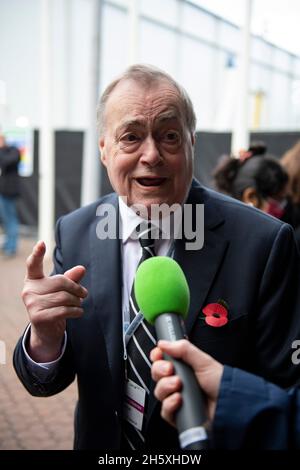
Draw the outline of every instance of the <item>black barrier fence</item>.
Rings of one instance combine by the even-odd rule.
[[[55,131],[55,219],[62,215],[80,207],[80,199],[82,166],[83,144],[84,133],[79,131],[62,131]],[[18,206],[21,223],[28,226],[34,227],[37,225],[38,211],[38,186],[39,164],[39,134],[37,130],[34,133],[33,158],[33,173],[30,177],[21,177],[21,196],[18,201]]]
[[[60,216],[80,207],[83,145],[84,133],[80,131],[70,131],[60,130],[55,132],[55,220]],[[211,187],[212,183],[211,178],[212,171],[216,165],[220,156],[230,152],[231,133],[203,132],[197,132],[195,151],[195,160],[194,165],[196,178],[205,185]],[[36,227],[38,214],[38,162],[39,158],[38,131],[34,131],[34,170],[32,176],[21,178],[21,196],[18,201],[18,205],[21,222],[24,226]],[[251,140],[261,140],[265,142],[268,148],[268,152],[279,157],[300,139],[300,131],[298,132],[260,132],[251,134]],[[101,183],[99,190],[99,196],[111,192],[111,187],[104,168],[103,169]]]

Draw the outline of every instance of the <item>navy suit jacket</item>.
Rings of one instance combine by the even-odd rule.
[[[241,449],[256,449],[277,450],[300,449],[300,391],[297,387],[287,392],[259,377],[240,370],[225,366],[220,388],[213,429],[214,444],[217,448],[234,450]]]
[[[186,324],[188,334],[191,341],[223,363],[251,371],[285,387],[294,384],[299,376],[299,370],[291,361],[293,339],[300,338],[298,287],[299,283],[299,259],[291,227],[261,212],[227,197],[206,189],[194,181],[187,202],[193,204],[204,204],[205,218],[204,248],[197,251],[186,251],[185,240],[177,240],[175,244],[175,257],[185,273],[191,292],[190,308]],[[41,383],[27,371],[20,341],[15,349],[14,363],[18,376],[31,395],[48,396],[60,392],[77,377],[79,398],[75,420],[75,448],[86,449],[108,449],[119,448],[121,432],[124,374],[122,331],[122,302],[121,295],[122,277],[120,240],[97,239],[96,230],[99,219],[96,215],[97,206],[108,203],[118,208],[117,195],[111,194],[60,219],[56,227],[55,273],[62,273],[77,264],[85,265],[87,271],[82,283],[90,292],[83,304],[85,313],[82,318],[67,320],[67,347],[54,378],[47,383]],[[159,416],[159,405],[152,396],[149,405],[150,416],[146,438],[148,448],[178,448],[176,433]],[[225,326],[218,328],[207,325],[202,310],[204,305],[224,299],[229,307],[229,321]]]

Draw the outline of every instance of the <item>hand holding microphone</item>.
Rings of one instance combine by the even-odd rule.
[[[185,337],[183,320],[187,314],[189,306],[189,290],[185,276],[179,265],[171,258],[157,256],[143,262],[137,270],[135,281],[135,296],[140,309],[149,323],[154,324],[158,340],[178,341]],[[182,403],[176,414],[175,420],[179,435],[179,439],[181,448],[195,450],[202,450],[208,447],[208,441],[206,429],[207,419],[204,396],[194,373],[190,366],[179,359],[175,359],[168,355],[164,357],[172,362],[175,372],[180,378],[182,385],[181,393]]]
[[[197,380],[202,389],[205,393],[207,400],[207,409],[209,421],[213,421],[215,413],[220,385],[224,367],[209,355],[199,349],[187,340],[183,340],[172,342],[162,340],[158,342],[158,347],[151,351],[152,369],[152,377],[157,383],[155,390],[155,397],[162,402],[162,408],[161,413],[163,418],[170,424],[176,426],[174,416],[177,410],[181,405],[182,401],[182,397],[180,393],[182,388],[182,384],[179,377],[175,377],[172,364],[168,361],[163,360],[163,353],[181,360],[186,364],[190,365],[194,372]]]

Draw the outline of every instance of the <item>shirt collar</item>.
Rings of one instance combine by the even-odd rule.
[[[120,223],[121,227],[122,243],[125,244],[131,236],[136,229],[139,224],[145,220],[136,214],[134,210],[127,206],[120,196],[118,198],[119,203]],[[166,217],[161,221],[161,224],[159,220],[152,219],[151,222],[153,225],[160,228],[165,236],[161,237],[167,239],[168,239],[170,223],[170,217]],[[171,217],[174,217],[174,229],[175,239],[179,231],[182,221],[181,211],[179,207],[175,212],[171,214]],[[173,235],[171,238],[174,239]]]
[[[125,203],[119,195],[118,199],[119,203],[119,207],[121,227],[122,241],[124,245],[131,236],[134,231],[139,224],[144,220],[139,216],[128,206]]]

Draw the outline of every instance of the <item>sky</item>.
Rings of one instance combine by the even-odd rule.
[[[252,0],[252,19],[251,28],[253,33],[261,36],[280,47],[300,56],[300,0]],[[191,0],[195,3],[239,25],[243,24],[244,19],[243,14],[244,5],[246,0]]]

